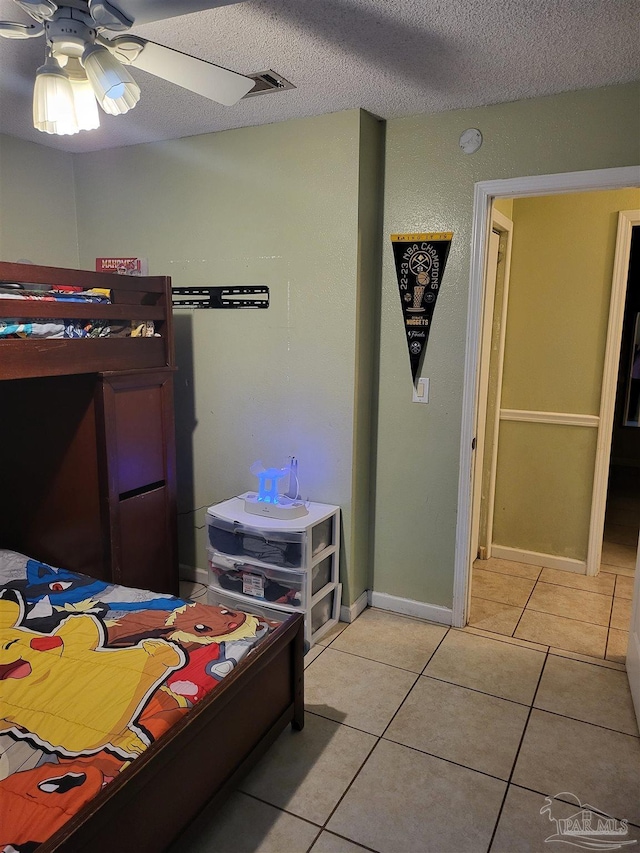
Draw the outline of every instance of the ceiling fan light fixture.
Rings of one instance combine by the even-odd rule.
[[[96,98],[103,109],[108,113],[113,115],[124,114],[136,105],[140,98],[140,88],[128,71],[105,47],[91,43],[85,50],[81,61]]]
[[[79,130],[88,130],[97,129],[100,125],[98,106],[93,89],[78,58],[70,57],[65,69],[71,85],[73,96],[76,118]]]
[[[69,135],[77,133],[79,129],[75,111],[74,98],[70,82],[66,74],[54,59],[48,54],[45,64],[37,70],[34,87],[33,104],[33,124],[37,130],[51,134],[62,135]]]
[[[137,92],[132,92],[127,88],[122,96],[118,98],[104,97],[99,103],[104,112],[110,115],[122,115],[126,113],[136,105],[140,97],[139,89]]]

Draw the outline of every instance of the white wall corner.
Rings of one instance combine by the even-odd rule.
[[[340,614],[339,618],[341,622],[352,623],[369,605],[370,590],[365,590],[356,600],[352,605],[342,605],[340,608]]]

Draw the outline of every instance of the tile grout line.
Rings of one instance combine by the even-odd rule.
[[[337,648],[331,650],[363,660],[365,660],[402,671],[419,677],[422,673],[423,670],[418,671],[414,670],[410,670],[387,662],[368,657],[364,655],[349,651]],[[318,655],[309,665],[309,666],[315,662],[320,655]],[[442,639],[438,644],[438,648],[444,637]],[[451,629],[447,627],[447,633]],[[438,626],[442,628],[446,626]],[[327,649],[330,647],[324,647]]]
[[[508,784],[507,780],[488,772],[459,762],[425,750],[397,741],[393,740],[389,737],[380,737],[387,743],[391,743],[402,747],[413,752],[430,757],[445,763],[494,780],[502,783],[506,785]]]
[[[506,577],[512,577],[517,578],[523,580],[534,580],[536,583],[538,579],[543,567],[540,568],[540,572],[538,573],[538,577],[534,578],[530,578],[523,575],[513,574],[506,572],[482,566],[474,566],[471,570],[477,569],[482,571],[486,571]],[[490,558],[493,559],[500,559],[498,558]]]
[[[459,688],[464,690],[468,690],[475,693],[515,704],[522,707],[529,707],[528,703],[512,699],[472,687],[457,683],[459,682],[449,681],[443,678],[427,674],[423,672],[418,678],[425,678]],[[547,654],[542,652],[537,652],[540,654]]]
[[[511,635],[515,639],[515,634],[518,628],[530,601],[533,595],[535,590],[540,582],[539,577],[534,584],[526,601],[519,618],[517,622]]]
[[[523,648],[530,651],[546,652],[551,647],[547,644],[539,643],[523,640],[508,635],[491,632],[485,629],[477,628],[475,625],[469,624],[463,628],[451,628],[455,631],[466,631],[466,628],[471,628],[475,630],[468,632],[483,639],[498,641],[513,647]],[[478,634],[473,631],[483,631],[484,633]],[[534,648],[535,645],[543,647],[541,648]],[[509,641],[515,640],[515,643]]]
[[[573,617],[550,612],[543,610],[539,610],[533,607],[528,607],[529,612],[540,613],[562,619],[566,619],[573,622],[578,622],[582,624],[598,627],[607,628],[609,623],[605,624],[594,622],[590,622],[583,619],[577,619]]]
[[[511,787],[519,788],[534,794],[538,794],[545,797],[550,796],[547,792],[538,790],[536,789],[520,783],[511,783]],[[615,815],[610,816],[620,821],[625,820],[631,826],[640,828],[640,824],[636,824],[626,818],[620,818]],[[569,805],[575,806],[575,803],[568,800],[564,800],[559,796],[555,795],[554,798]]]
[[[533,709],[549,714],[553,716],[574,721],[600,729],[636,739],[636,740],[640,738],[640,734],[631,734],[596,723],[557,712],[536,706],[532,706]]]
[[[536,580],[536,586],[540,583],[550,586],[559,587],[566,590],[577,592],[583,592],[592,595],[598,595],[609,598],[613,597],[613,591],[611,594],[594,590],[571,586],[567,584],[561,584],[556,582],[544,580]],[[577,577],[588,577],[585,575],[579,575],[575,573]],[[570,572],[565,572],[568,574],[574,574]]]
[[[417,673],[414,681],[404,698],[398,706],[391,719],[381,734],[377,736],[375,741],[358,769],[323,824],[323,829],[327,829],[329,822],[341,804],[353,785],[375,749],[382,739],[384,734],[411,692],[421,675],[421,673]],[[422,671],[426,668],[451,629],[448,627],[443,636],[429,657]],[[340,725],[347,725],[341,722]]]
[[[383,738],[391,724],[406,701],[408,697],[422,676],[431,661],[441,646],[451,630],[451,628],[449,628],[438,643],[431,654],[429,656],[427,661],[420,672],[417,673],[416,679],[402,701],[400,703],[389,721],[381,733],[380,738]]]
[[[611,622],[613,614],[613,605],[615,598],[615,591],[617,587],[617,574],[614,581],[614,587],[612,597],[612,601],[607,629],[607,633],[606,637],[604,655],[605,660],[607,655],[609,644],[609,640],[611,628]]]
[[[501,818],[508,793],[512,781],[516,766],[526,734],[536,699],[549,656],[549,652],[547,652],[542,666],[540,672],[537,684],[533,694],[531,703],[518,747],[515,754],[510,774],[506,785],[504,794],[496,820],[490,841],[486,853],[490,853]]]

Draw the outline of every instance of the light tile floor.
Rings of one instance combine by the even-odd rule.
[[[474,563],[472,575],[472,598],[469,625],[483,630],[590,656],[624,663],[628,638],[636,552],[633,546],[607,541],[603,544],[603,560],[598,577],[588,577],[571,572],[533,566],[494,558]]]
[[[640,840],[640,741],[623,665],[505,636],[489,635],[478,629],[455,630],[369,608],[351,626],[339,625],[305,656],[306,723],[302,733],[287,729],[217,814],[204,813],[171,848],[171,853],[385,853],[512,853],[549,850],[556,845],[544,843],[557,830],[553,820],[576,814],[576,800],[630,822],[626,840]],[[563,792],[561,800],[545,800]]]

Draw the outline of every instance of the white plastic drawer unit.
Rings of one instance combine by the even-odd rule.
[[[292,607],[305,608],[307,573],[265,567],[235,559],[219,554],[209,547],[209,586],[228,592],[252,597],[270,603]]]
[[[236,597],[231,594],[226,594],[219,590],[209,587],[207,591],[207,603],[210,605],[220,606],[232,611],[240,611],[252,613],[272,621],[283,622],[291,615],[292,610],[269,608],[263,605],[259,602],[245,597]]]
[[[338,522],[339,513],[337,507],[319,504],[309,503],[307,515],[293,520],[266,519],[244,512],[244,495],[213,506],[208,509],[206,519],[209,545],[219,553],[290,569],[299,569],[310,565],[318,555],[330,548],[335,549],[339,537]]]
[[[322,636],[329,627],[338,621],[341,598],[341,584],[337,584],[325,595],[312,605],[311,610],[311,626],[310,624],[311,641],[314,642]]]
[[[327,584],[331,583],[334,579],[334,561],[336,561],[336,557],[330,554],[320,562],[312,566],[311,571],[311,594],[314,595],[324,588]],[[337,570],[335,576],[337,581]]]
[[[222,599],[230,608],[247,609],[275,619],[294,611],[304,613],[306,646],[310,647],[337,622],[341,600],[341,588],[339,581],[340,508],[336,506],[309,502],[307,515],[291,520],[272,518],[245,513],[243,495],[209,507],[206,518],[208,539],[207,553],[209,569],[209,600]]]
[[[212,516],[208,513],[207,518],[209,545],[218,551],[229,556],[245,557],[278,566],[298,568],[303,564],[303,553],[305,533],[298,531],[278,531],[247,527],[241,523]]]

